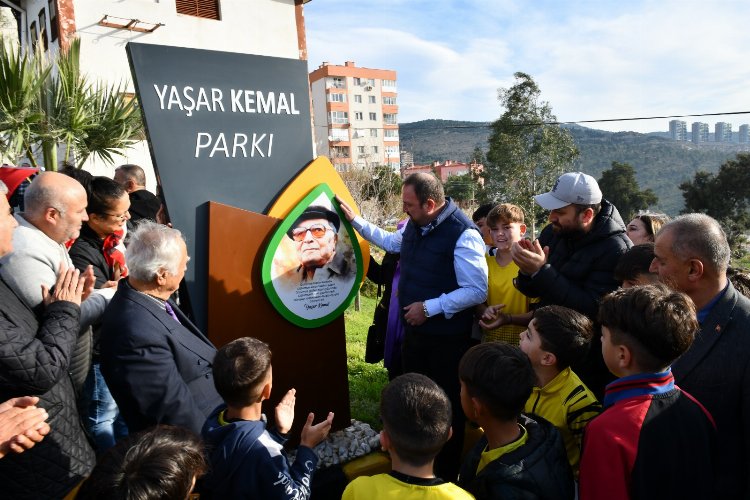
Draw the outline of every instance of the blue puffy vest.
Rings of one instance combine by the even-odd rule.
[[[401,274],[398,288],[400,304],[402,308],[414,302],[419,302],[434,298],[457,289],[458,285],[454,267],[454,252],[456,243],[461,234],[468,228],[476,228],[469,218],[447,197],[445,208],[430,225],[430,229],[424,236],[421,229],[410,219],[404,231],[401,248]],[[466,335],[470,333],[473,314],[473,308],[469,308],[446,319],[443,314],[435,315],[418,327],[408,327],[414,332],[437,335]]]

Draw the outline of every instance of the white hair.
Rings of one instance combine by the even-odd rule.
[[[151,282],[157,277],[159,272],[165,270],[171,274],[176,274],[179,270],[181,255],[180,242],[184,242],[181,232],[168,226],[145,220],[137,225],[136,229],[132,232],[126,252],[126,261],[130,276],[140,281]]]

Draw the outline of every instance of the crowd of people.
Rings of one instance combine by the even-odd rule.
[[[445,193],[437,177],[416,173],[403,180],[402,195],[405,218],[393,233],[372,225],[339,199],[340,212],[363,237],[387,252],[387,261],[369,274],[387,289],[376,316],[379,348],[367,346],[369,362],[385,358],[390,380],[380,396],[381,447],[390,454],[392,472],[352,480],[342,498],[583,498],[747,498],[750,492],[750,303],[728,279],[730,249],[720,224],[704,214],[686,214],[671,220],[661,214],[637,213],[627,225],[591,176],[573,171],[560,176],[551,191],[534,196],[537,204],[549,211],[549,222],[536,240],[527,238],[523,209],[509,203],[483,205],[470,219]],[[284,446],[294,418],[296,391],[289,388],[274,410],[274,426],[268,426],[262,409],[274,385],[270,346],[249,336],[237,339],[217,349],[179,308],[179,288],[190,258],[181,232],[164,221],[160,199],[146,191],[141,167],[124,164],[112,178],[91,177],[77,170],[41,173],[24,189],[22,208],[13,213],[7,188],[0,182],[0,477],[8,498],[189,498],[315,498],[316,446],[328,436],[335,415],[307,415],[294,460],[288,460]],[[321,214],[311,214],[304,230],[306,239],[326,238]],[[483,432],[475,445],[463,441],[476,427]]]

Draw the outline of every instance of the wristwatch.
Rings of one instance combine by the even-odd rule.
[[[427,302],[423,302],[423,310],[425,318],[429,318],[430,316],[430,315],[427,308],[426,303]]]

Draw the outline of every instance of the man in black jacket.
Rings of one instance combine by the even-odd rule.
[[[618,283],[614,277],[614,269],[621,255],[633,245],[625,234],[626,228],[616,207],[602,197],[601,190],[593,177],[580,172],[574,172],[561,175],[550,192],[535,196],[535,202],[549,211],[549,222],[536,241],[522,240],[514,244],[510,253],[520,270],[514,285],[525,295],[540,298],[540,306],[559,305],[571,308],[594,319],[598,309],[598,302],[602,296],[618,287]],[[577,367],[576,372],[597,395],[601,395],[606,382],[612,379],[601,358],[599,337],[595,336],[586,365]]]
[[[68,372],[72,353],[78,336],[81,298],[84,286],[80,273],[71,267],[70,271],[62,273],[54,285],[54,293],[46,294],[38,315],[22,300],[17,292],[0,275],[0,401],[28,395],[39,396],[38,406],[46,411],[49,416],[50,433],[32,449],[22,454],[10,453],[0,460],[0,480],[3,498],[61,498],[89,474],[95,464],[95,457],[81,426],[73,386]],[[11,235],[17,224],[12,216],[4,192],[4,184],[0,183],[0,257],[13,250]],[[43,298],[42,287],[38,286],[39,299]]]

